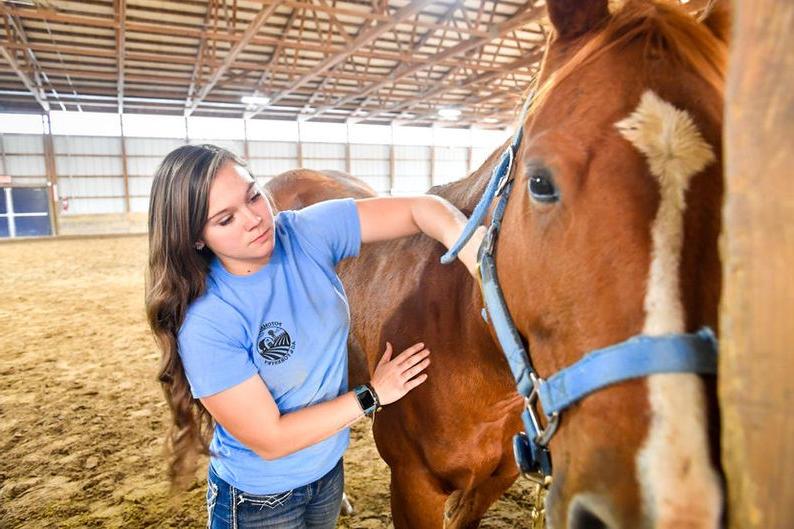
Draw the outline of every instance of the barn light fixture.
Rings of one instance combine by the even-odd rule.
[[[454,120],[460,117],[462,113],[460,109],[454,108],[448,107],[450,108],[442,108],[438,110],[438,114],[441,118]]]
[[[250,105],[255,105],[264,106],[270,104],[270,98],[263,96],[241,96],[241,102]]]

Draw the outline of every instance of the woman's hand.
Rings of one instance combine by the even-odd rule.
[[[425,348],[422,342],[409,347],[392,360],[392,345],[387,342],[385,353],[377,365],[371,381],[373,387],[377,395],[381,405],[389,404],[398,400],[427,379],[427,374],[422,372],[430,363],[429,355],[430,351]]]

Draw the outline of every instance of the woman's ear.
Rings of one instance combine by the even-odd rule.
[[[203,241],[199,240],[194,244],[196,250],[198,251],[202,250],[205,246],[205,244]]]

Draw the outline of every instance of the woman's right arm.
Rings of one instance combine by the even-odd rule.
[[[281,415],[267,387],[258,374],[237,385],[213,395],[200,399],[216,421],[238,440],[266,460],[281,458],[332,436],[364,415],[353,392],[348,392],[332,400],[320,403],[285,415]],[[394,402],[425,381],[428,376],[422,372],[429,364],[428,352],[421,343],[409,348],[391,360],[391,348],[389,344],[373,375],[371,383],[383,405]]]

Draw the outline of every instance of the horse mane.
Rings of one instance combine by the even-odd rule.
[[[629,0],[616,11],[604,27],[578,50],[572,58],[551,74],[538,87],[547,63],[545,53],[539,75],[524,97],[534,97],[529,112],[529,119],[541,106],[556,85],[572,75],[581,67],[591,62],[610,49],[627,46],[638,41],[643,45],[646,58],[653,57],[663,57],[675,66],[687,68],[699,74],[718,94],[722,95],[727,64],[727,45],[716,37],[706,25],[702,24],[678,5],[659,0],[651,1]],[[476,170],[464,179],[431,188],[428,193],[442,196],[467,213],[472,210],[483,193],[492,169],[506,146],[506,141]]]
[[[540,87],[533,86],[529,92],[536,91],[530,113],[538,109],[555,86],[573,74],[584,65],[591,62],[612,48],[624,47],[637,42],[643,45],[646,59],[653,57],[666,59],[670,65],[691,70],[701,76],[718,94],[722,95],[727,64],[727,45],[713,34],[709,28],[676,4],[661,0],[629,0],[614,13],[602,29],[579,49],[570,60],[548,76]]]

